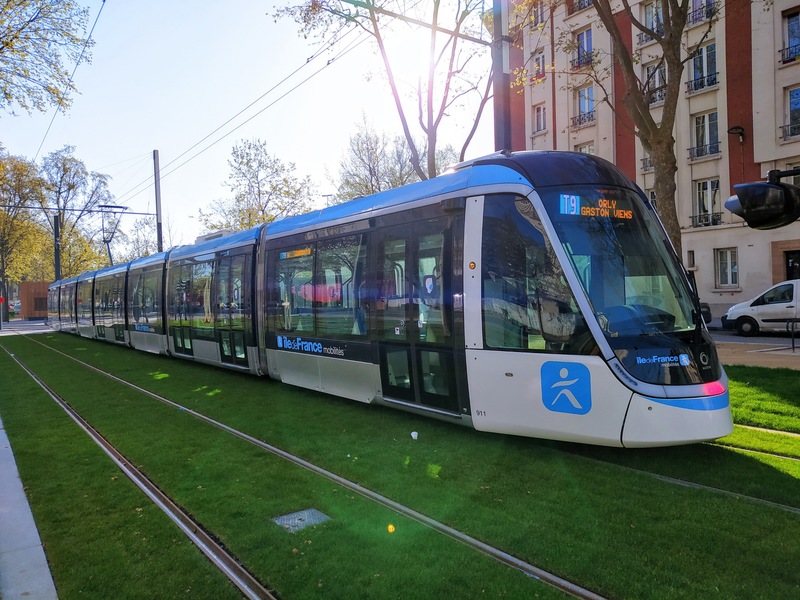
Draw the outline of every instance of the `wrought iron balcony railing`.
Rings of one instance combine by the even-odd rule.
[[[593,59],[593,52],[581,52],[577,57],[571,60],[570,65],[572,70],[576,70],[584,68],[592,65]]]
[[[573,0],[567,3],[567,7],[568,15],[571,15],[588,8],[592,6],[592,0]]]
[[[686,82],[687,88],[687,93],[694,93],[704,89],[718,85],[718,73],[714,73],[703,77],[699,77]]]
[[[704,157],[716,155],[720,153],[720,144],[718,141],[708,144],[694,147],[688,149],[689,153],[689,160],[696,160]]]
[[[789,124],[781,126],[782,133],[781,137],[784,139],[800,136],[800,122],[795,124]]]
[[[581,113],[578,115],[571,118],[571,127],[575,129],[587,126],[593,124],[595,121],[595,112],[593,109],[592,111]]]
[[[699,227],[705,227],[714,225],[718,225],[722,223],[722,212],[706,212],[701,214],[692,215],[692,227],[696,228]]]
[[[785,47],[780,50],[781,58],[781,62],[784,64],[794,62],[800,55],[800,44],[796,44],[789,46]]]
[[[687,16],[687,24],[691,26],[710,19],[716,14],[717,10],[716,2],[709,2],[704,6],[702,6],[690,12]]]

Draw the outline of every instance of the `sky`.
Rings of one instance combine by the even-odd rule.
[[[354,29],[334,48],[308,61],[324,45],[318,40],[303,40],[293,20],[274,21],[275,7],[284,3],[261,0],[140,0],[136,2],[117,0],[82,0],[89,9],[89,29],[94,23],[92,62],[79,65],[72,80],[78,89],[67,112],[27,113],[16,109],[16,116],[0,111],[0,142],[10,154],[40,161],[48,154],[70,144],[89,170],[110,175],[114,204],[128,207],[128,212],[154,213],[153,150],[159,151],[165,244],[191,243],[204,230],[196,217],[215,200],[229,197],[227,186],[231,148],[242,139],[263,139],[271,155],[296,166],[295,176],[312,178],[322,205],[325,196],[336,191],[329,178],[336,176],[350,138],[364,118],[378,131],[393,136],[401,134],[400,122],[372,40]],[[395,41],[404,48],[401,83],[412,80],[411,67],[422,63],[409,26],[401,27]],[[442,131],[444,140],[459,149],[472,122],[472,113],[462,108]],[[489,105],[466,158],[493,152],[492,112]],[[123,217],[122,228],[132,228],[134,215]]]

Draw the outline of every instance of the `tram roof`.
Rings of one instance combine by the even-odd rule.
[[[87,271],[77,276],[76,279],[79,283],[80,282],[95,278],[94,277],[96,272],[95,270],[90,270],[92,271]]]
[[[95,278],[104,276],[115,275],[127,272],[130,263],[118,263],[118,264],[106,267],[99,269],[95,272]]]
[[[132,269],[158,264],[163,264],[167,259],[170,251],[165,251],[158,253],[152,254],[146,257],[137,258],[129,263],[129,268]]]
[[[256,243],[258,241],[263,225],[259,225],[248,230],[237,232],[194,245],[179,246],[171,250],[168,257],[170,261],[179,258],[217,252],[232,248],[244,246]]]
[[[469,188],[501,184],[526,184],[535,188],[556,185],[589,184],[621,185],[627,187],[634,187],[633,183],[611,163],[601,158],[583,153],[554,151],[530,151],[517,153],[499,152],[454,165],[453,169],[438,177],[360,198],[312,212],[275,221],[267,225],[267,237],[317,227],[343,220],[351,220],[360,216],[366,218],[373,213],[426,198],[460,191]]]

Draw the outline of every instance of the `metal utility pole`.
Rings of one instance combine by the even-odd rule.
[[[494,134],[496,151],[511,150],[510,95],[510,69],[508,39],[508,0],[493,0],[493,36],[492,51],[494,110]]]
[[[55,281],[61,280],[61,246],[60,233],[59,216],[57,213],[53,218],[54,244],[54,267]]]
[[[157,149],[153,151],[154,169],[154,182],[155,190],[156,212],[157,247],[157,252],[163,252],[162,222],[161,203],[160,176],[159,153]]]

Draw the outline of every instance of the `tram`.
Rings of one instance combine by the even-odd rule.
[[[369,404],[385,405],[491,432],[609,446],[638,447],[685,444],[722,437],[733,431],[727,379],[700,313],[697,296],[653,208],[639,188],[610,163],[591,154],[548,152],[497,153],[457,165],[442,176],[240,232],[53,283],[49,293],[49,321],[54,328],[143,350],[271,377],[282,382]]]

